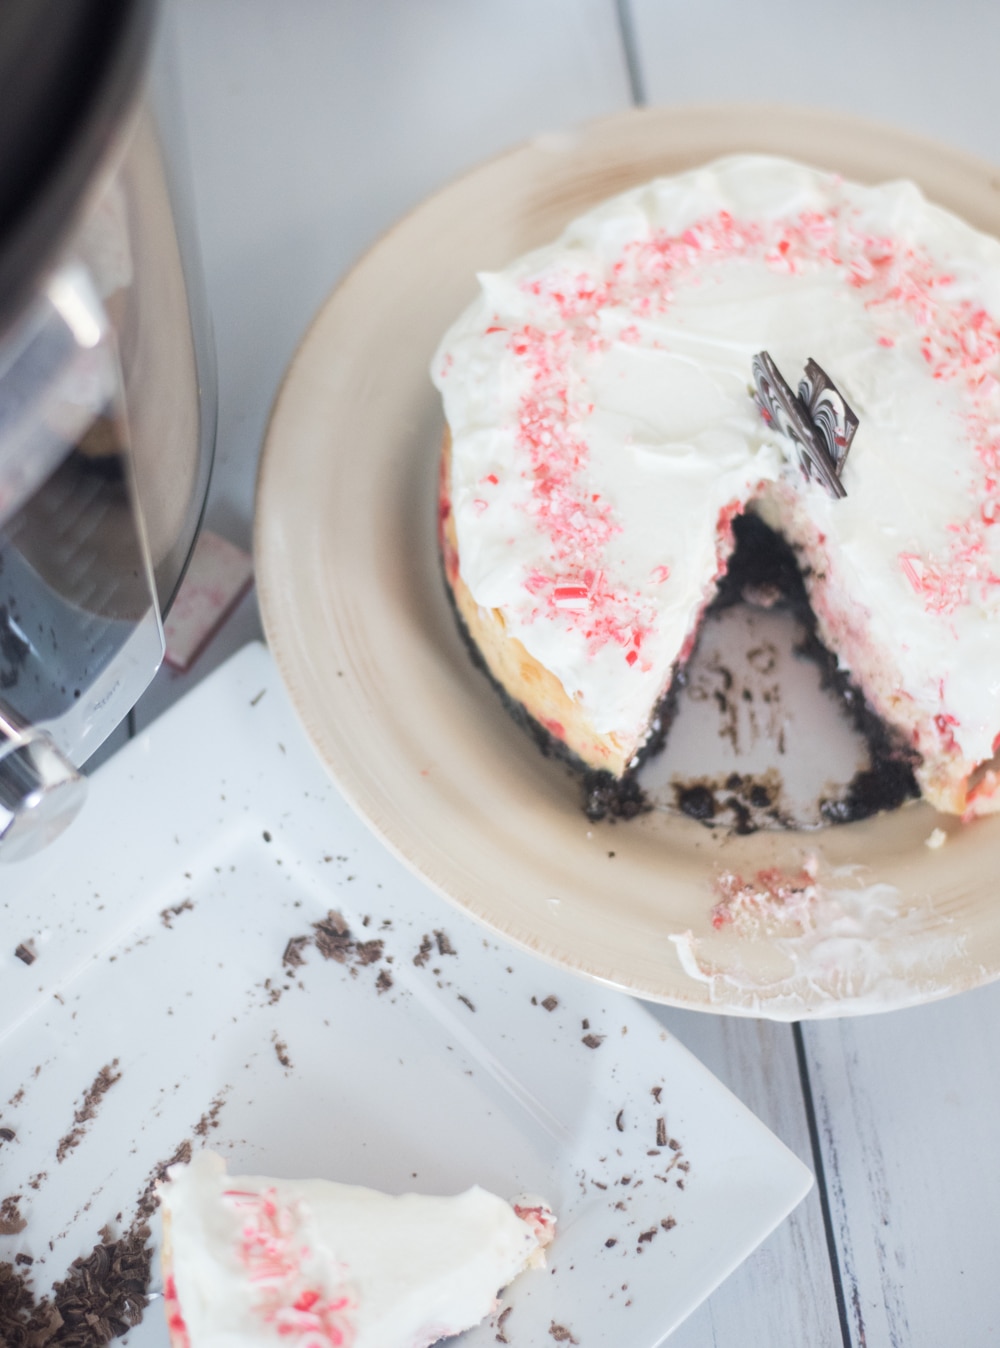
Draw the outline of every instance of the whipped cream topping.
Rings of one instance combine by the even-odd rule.
[[[479,606],[500,610],[508,632],[557,677],[597,730],[641,746],[653,706],[692,643],[695,626],[731,548],[729,522],[753,497],[769,497],[779,526],[792,498],[822,550],[827,582],[859,617],[865,643],[883,653],[875,709],[903,724],[922,752],[954,754],[972,766],[992,755],[1000,721],[1000,619],[1000,245],[928,201],[907,181],[867,188],[795,163],[741,155],[621,195],[574,221],[556,242],[480,279],[481,295],[446,334],[432,365],[453,439],[450,493],[462,577]],[[818,483],[806,481],[748,395],[752,356],[768,350],[794,389],[810,356],[822,366],[861,419],[842,477],[847,498],[833,500]]]
[[[421,1348],[478,1323],[494,1308],[498,1291],[527,1266],[545,1262],[540,1250],[551,1240],[555,1219],[540,1199],[523,1200],[518,1209],[478,1187],[453,1197],[395,1196],[323,1180],[289,1181],[245,1176],[229,1179],[222,1157],[202,1151],[186,1166],[172,1167],[160,1194],[164,1220],[165,1297],[169,1329],[176,1348],[246,1348],[281,1344],[289,1348]]]

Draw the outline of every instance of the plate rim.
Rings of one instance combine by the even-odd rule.
[[[290,641],[283,611],[288,598],[274,550],[274,484],[280,476],[281,446],[290,407],[298,397],[304,369],[332,311],[379,260],[429,212],[452,197],[515,167],[520,159],[545,152],[538,139],[525,141],[458,174],[379,234],[322,301],[286,369],[269,417],[258,466],[253,541],[259,601],[265,634],[283,682],[310,741],[344,795],[396,856],[448,899],[509,940],[543,958],[649,1000],[695,1009],[780,1019],[807,1019],[896,1009],[932,1001],[1000,977],[1000,959],[991,967],[970,959],[946,985],[908,984],[906,976],[887,998],[859,1002],[848,993],[783,1005],[768,998],[727,1000],[714,981],[710,990],[685,973],[660,981],[570,953],[513,921],[501,921],[465,894],[455,892],[455,884],[405,839],[349,763],[330,751],[317,720],[317,709],[302,683],[299,656]],[[917,133],[846,113],[776,104],[710,103],[626,110],[587,122],[564,134],[577,146],[653,126],[668,134],[693,123],[709,136],[736,117],[743,129],[740,139],[779,137],[791,118],[797,119],[796,140],[805,128],[831,135],[866,135],[866,156],[905,152],[968,178],[985,179],[993,193],[1000,191],[1000,171],[984,160]],[[436,397],[427,379],[428,399]],[[760,152],[782,153],[772,147]]]

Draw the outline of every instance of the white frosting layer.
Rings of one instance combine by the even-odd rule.
[[[668,684],[730,546],[723,520],[771,484],[782,484],[771,507],[790,515],[791,495],[823,553],[832,630],[853,614],[863,642],[880,656],[865,673],[876,709],[902,724],[925,755],[956,754],[970,766],[991,756],[1000,719],[1000,245],[929,202],[908,182],[866,188],[788,161],[742,155],[629,192],[580,217],[555,243],[481,278],[481,295],[445,336],[432,366],[453,438],[451,496],[462,576],[478,605],[501,610],[507,628],[585,710],[596,730],[641,745],[652,706]],[[748,395],[752,356],[768,350],[794,389],[810,356],[827,371],[861,420],[843,475],[847,498],[836,501],[803,477]]]
[[[541,1262],[540,1247],[549,1240],[554,1219],[543,1204],[519,1217],[509,1204],[477,1187],[455,1197],[394,1196],[322,1180],[289,1181],[252,1177],[227,1178],[224,1160],[209,1152],[200,1152],[188,1166],[173,1167],[160,1193],[167,1237],[167,1310],[174,1342],[187,1348],[243,1348],[282,1344],[289,1348],[421,1348],[480,1322],[493,1309],[498,1291],[531,1262]]]

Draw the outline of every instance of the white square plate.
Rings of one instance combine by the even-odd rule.
[[[297,722],[268,651],[250,645],[96,773],[84,814],[47,852],[0,872],[5,940],[0,962],[0,1130],[0,1202],[24,1229],[0,1236],[0,1263],[28,1253],[36,1294],[46,1292],[76,1257],[92,1250],[105,1223],[127,1228],[150,1175],[186,1141],[222,1151],[234,1172],[324,1176],[395,1191],[456,1192],[476,1182],[508,1197],[527,1190],[547,1197],[561,1219],[546,1271],[528,1273],[503,1297],[505,1338],[519,1348],[551,1346],[559,1326],[586,1345],[650,1348],[680,1322],[797,1204],[812,1184],[809,1170],[633,1000],[505,945],[406,871],[344,803],[318,762]],[[167,1333],[155,1304],[128,1338],[132,1348],[165,1348]],[[316,927],[332,911],[346,919],[352,938],[338,953]],[[495,1322],[465,1336],[469,1346],[495,1342]]]

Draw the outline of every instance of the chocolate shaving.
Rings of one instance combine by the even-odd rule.
[[[59,1164],[79,1143],[86,1131],[86,1126],[96,1115],[98,1104],[105,1094],[121,1078],[121,1073],[115,1070],[118,1066],[118,1059],[114,1059],[111,1064],[103,1067],[85,1094],[81,1104],[74,1113],[74,1126],[59,1142],[56,1149],[56,1159]]]
[[[509,1342],[504,1331],[505,1324],[512,1311],[513,1307],[507,1306],[500,1314],[496,1321],[496,1341],[505,1344]]]
[[[142,1319],[146,1304],[152,1254],[149,1227],[140,1221],[117,1240],[106,1229],[90,1255],[74,1260],[66,1278],[54,1286],[51,1294],[36,1301],[26,1275],[19,1274],[12,1264],[0,1263],[0,1340],[5,1348],[98,1348],[134,1328]]]
[[[145,1188],[139,1198],[136,1211],[139,1221],[146,1221],[156,1210],[159,1203],[157,1191],[159,1184],[164,1181],[170,1168],[178,1164],[189,1164],[193,1155],[192,1143],[186,1139],[177,1148],[173,1155],[166,1161],[160,1164],[149,1174]]]
[[[161,924],[168,929],[172,929],[173,918],[180,915],[184,912],[193,910],[194,905],[191,899],[187,898],[179,904],[165,908],[160,914]]]
[[[667,1146],[668,1142],[665,1119],[662,1116],[657,1118],[656,1125],[656,1143],[657,1147],[662,1147]]]
[[[424,967],[429,961],[434,949],[434,944],[430,935],[425,934],[422,938],[418,952],[413,958],[413,964],[418,967]]]
[[[21,1214],[19,1205],[21,1194],[14,1194],[5,1198],[0,1204],[0,1235],[4,1236],[17,1234],[24,1230],[27,1224],[26,1219]]]
[[[434,934],[436,941],[439,954],[443,956],[448,955],[456,956],[457,952],[452,946],[449,938],[445,932],[441,930],[435,930]]]
[[[207,1137],[210,1130],[220,1127],[218,1117],[225,1103],[225,1090],[212,1100],[209,1108],[194,1126],[193,1131],[196,1136],[203,1138]]]
[[[16,958],[20,960],[26,965],[31,965],[37,957],[34,947],[33,941],[29,941],[17,945],[14,953]]]
[[[355,949],[355,958],[358,964],[366,966],[376,962],[381,959],[384,951],[384,941],[380,939],[373,939],[366,942],[358,942]]]
[[[309,942],[309,938],[305,936],[299,936],[288,939],[282,958],[282,965],[289,969],[293,969],[301,966],[305,963],[302,952]]]
[[[544,998],[540,1004],[543,1008],[550,1012],[554,1011],[559,1004],[557,996],[550,995]]]
[[[597,1049],[604,1041],[605,1035],[589,1033],[582,1037],[581,1042],[590,1049]]]
[[[797,394],[793,393],[769,353],[763,350],[753,357],[754,400],[766,422],[794,444],[804,477],[820,482],[832,497],[841,498],[847,494],[841,480],[842,469],[859,423],[857,417],[830,378],[814,360],[809,360]]]
[[[324,919],[312,925],[315,933],[314,941],[317,948],[324,959],[333,960],[341,964],[346,963],[353,951],[354,945],[347,922],[339,912],[331,910]]]
[[[551,1336],[558,1342],[567,1342],[574,1345],[578,1344],[578,1341],[567,1327],[552,1321],[548,1331]]]

